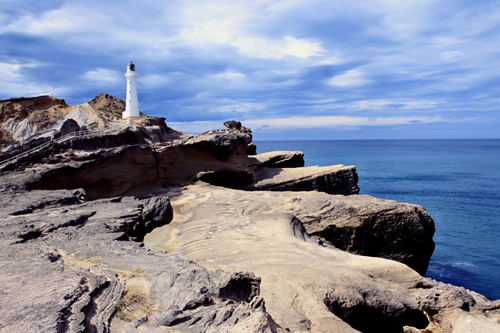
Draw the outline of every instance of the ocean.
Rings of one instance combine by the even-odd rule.
[[[436,245],[426,276],[441,281],[464,287],[482,294],[490,299],[500,299],[500,139],[492,140],[354,140],[310,141],[255,141],[258,153],[280,150],[303,151],[306,166],[318,165],[323,166],[337,164],[356,165],[361,193],[376,197],[421,205],[427,210],[435,222],[436,230],[434,237]]]

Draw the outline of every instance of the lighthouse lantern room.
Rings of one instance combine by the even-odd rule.
[[[137,73],[135,71],[135,66],[131,61],[127,66],[127,70],[125,74],[127,81],[126,102],[126,106],[125,110],[122,114],[122,119],[126,119],[129,124],[131,119],[138,118],[140,117],[139,113],[137,93],[136,84]]]

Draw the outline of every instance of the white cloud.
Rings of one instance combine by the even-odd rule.
[[[354,101],[348,104],[347,107],[348,109],[359,110],[380,111],[384,111],[390,108],[395,108],[403,110],[410,110],[423,109],[427,110],[435,108],[440,103],[432,100],[424,100],[420,99],[416,100],[404,99],[372,99],[370,100],[366,100]]]
[[[403,1],[393,0],[379,0],[377,4],[372,6],[376,12],[376,17],[381,18],[379,24],[370,26],[367,30],[370,34],[387,37],[388,39],[405,40],[410,40],[420,36],[427,31],[431,30],[440,25],[447,24],[442,21],[437,21],[435,16],[440,11],[435,9],[440,6],[433,0],[407,0]]]
[[[344,73],[333,77],[326,82],[330,85],[340,87],[352,87],[363,86],[370,83],[372,81],[367,78],[365,73],[359,69],[353,69],[347,71]]]
[[[0,71],[2,74],[2,80],[0,80],[0,94],[6,98],[15,97],[26,97],[42,95],[50,95],[58,97],[64,96],[70,92],[70,87],[58,87],[36,80],[29,79],[23,72],[23,68],[35,68],[43,66],[43,64],[35,62],[23,62],[25,63],[17,62],[12,63],[6,62],[0,62]]]
[[[172,82],[170,77],[166,74],[149,74],[144,76],[140,76],[139,74],[138,80],[138,84],[139,84],[144,87],[150,89],[164,86],[169,83]]]
[[[265,108],[265,105],[259,103],[247,102],[239,102],[241,103],[226,104],[220,105],[222,106],[212,107],[209,112],[218,113],[242,113],[255,112],[257,111]]]
[[[87,71],[83,76],[83,78],[97,84],[114,84],[118,83],[122,81],[125,82],[125,79],[123,79],[123,73],[116,71],[102,68],[98,68],[95,70]]]
[[[241,120],[243,125],[253,130],[284,130],[314,128],[349,127],[393,126],[396,125],[422,124],[437,123],[449,123],[468,122],[472,120],[471,118],[461,119],[445,119],[439,116],[430,117],[428,116],[411,116],[389,117],[362,117],[340,116],[312,116],[310,117],[285,117],[277,118],[251,119]],[[221,128],[221,121],[196,121],[192,122],[169,122],[169,126],[190,133],[200,133],[208,130]]]
[[[292,35],[287,35],[279,37],[269,37],[251,28],[258,23],[260,12],[266,9],[267,1],[245,2],[224,1],[215,3],[199,3],[195,6],[187,6],[180,9],[183,16],[184,26],[179,36],[179,40],[184,41],[197,48],[209,48],[211,44],[225,45],[236,48],[239,53],[249,57],[280,59],[287,56],[302,58],[307,58],[320,55],[325,52],[320,41],[309,38],[298,38]]]
[[[38,36],[48,36],[71,35],[77,33],[92,31],[100,31],[103,33],[110,30],[106,29],[110,18],[94,10],[89,6],[75,6],[72,4],[64,4],[61,8],[43,12],[37,15],[29,13],[21,17],[8,25],[1,28],[0,33],[11,32],[21,33]]]
[[[226,82],[230,82],[241,81],[245,79],[246,75],[242,73],[230,71],[225,71],[225,72],[209,75],[209,79],[213,79],[222,81]]]
[[[313,116],[309,117],[298,117],[276,118],[253,120],[247,120],[243,122],[253,128],[305,128],[318,127],[322,128],[340,126],[380,126],[401,125],[415,123],[428,123],[443,122],[446,120],[441,117],[411,116],[389,117],[362,117],[340,116]]]
[[[307,58],[322,55],[325,51],[320,42],[312,39],[299,39],[292,36],[285,36],[280,39],[269,39],[250,37],[237,38],[234,42],[230,43],[236,47],[240,53],[252,57],[280,59],[287,56],[291,56],[299,58]]]

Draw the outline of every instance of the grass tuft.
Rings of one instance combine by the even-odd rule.
[[[115,315],[121,320],[128,322],[130,322],[145,315],[149,315],[153,311],[155,307],[149,298],[146,292],[142,288],[138,287],[132,287],[125,290],[120,301],[116,306],[116,310]]]
[[[144,276],[144,269],[141,267],[137,267],[130,271],[114,270],[116,273],[123,277],[127,278],[131,278],[140,277]]]
[[[126,286],[120,301],[116,306],[115,316],[124,321],[130,322],[141,317],[149,315],[154,310],[156,306],[149,297],[149,290],[148,285],[144,276],[144,269],[140,267],[136,267],[131,271],[127,271],[115,270],[116,273],[126,279]]]

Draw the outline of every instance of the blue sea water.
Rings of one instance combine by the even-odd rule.
[[[435,222],[436,228],[434,239],[436,246],[426,276],[448,283],[461,286],[480,293],[491,299],[500,299],[500,140],[372,140],[318,141],[255,141],[258,153],[279,150],[294,150],[303,151],[306,166],[317,165],[323,166],[336,164],[355,165],[359,176],[358,184],[362,194],[421,205],[427,210]]]

